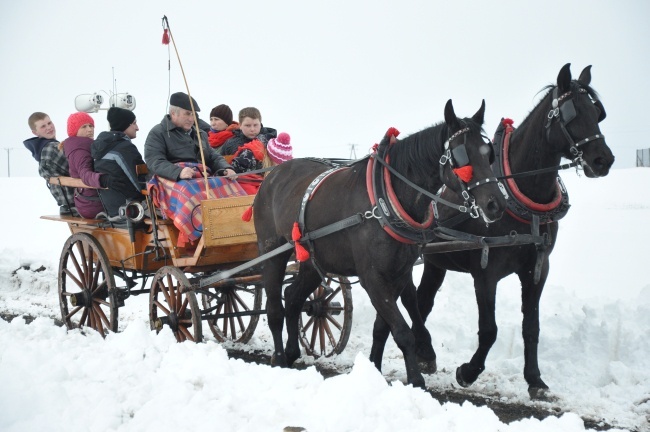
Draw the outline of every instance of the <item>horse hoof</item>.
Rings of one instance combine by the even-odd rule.
[[[431,374],[435,374],[437,371],[437,363],[435,358],[432,360],[426,360],[420,359],[418,360],[418,364],[420,368],[422,373]]]
[[[553,402],[557,401],[557,397],[554,395],[552,393],[548,387],[535,387],[529,386],[528,391],[530,399],[533,400],[538,401]]]
[[[464,379],[462,375],[462,366],[461,366],[457,368],[456,373],[456,379],[458,384],[462,387],[466,388],[470,386],[473,382],[469,382]]]
[[[287,363],[286,358],[283,354],[279,353],[273,353],[271,357],[271,359],[270,363],[272,367],[288,367]]]

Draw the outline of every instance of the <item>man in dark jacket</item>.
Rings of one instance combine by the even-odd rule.
[[[174,164],[181,162],[188,162],[201,163],[201,155],[197,133],[200,134],[204,157],[206,166],[211,169],[213,174],[231,176],[235,173],[223,157],[210,147],[207,135],[204,131],[195,127],[192,106],[196,112],[200,111],[198,104],[185,93],[179,92],[171,95],[170,100],[169,114],[164,117],[160,124],[154,126],[149,133],[145,142],[144,156],[150,173],[174,181],[195,178],[195,169],[187,167],[182,168]]]
[[[120,207],[132,201],[142,201],[144,197],[141,192],[145,178],[136,174],[136,165],[145,164],[142,156],[131,140],[136,138],[138,127],[135,114],[128,110],[112,106],[108,111],[107,117],[110,127],[110,131],[101,132],[97,138],[91,145],[91,154],[94,160],[94,168],[96,172],[107,174],[113,179],[119,179],[112,182],[112,188],[99,190],[101,199],[105,207],[109,217],[118,216]]]

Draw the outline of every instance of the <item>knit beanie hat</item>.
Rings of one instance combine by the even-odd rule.
[[[116,131],[123,132],[135,121],[136,117],[132,111],[125,109],[117,107],[112,107],[108,110],[107,117],[111,131]]]
[[[273,138],[268,141],[267,148],[267,152],[271,160],[277,164],[280,164],[293,158],[292,153],[292,147],[290,143],[290,134],[283,132],[278,135],[278,138]]]
[[[232,124],[233,119],[233,115],[232,111],[228,105],[222,104],[213,108],[210,113],[210,118],[216,117],[224,121],[228,125]]]
[[[67,132],[69,137],[76,136],[80,128],[85,124],[89,123],[94,126],[94,121],[92,117],[88,114],[84,112],[77,112],[70,115],[67,121]]]

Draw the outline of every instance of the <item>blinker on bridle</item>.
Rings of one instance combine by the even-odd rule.
[[[597,139],[604,139],[604,135],[600,134],[596,134],[575,142],[566,128],[566,125],[572,121],[577,115],[576,109],[572,99],[566,99],[573,94],[569,91],[558,97],[558,87],[555,87],[553,91],[552,107],[547,116],[548,120],[546,126],[547,140],[550,140],[550,127],[554,119],[558,119],[562,131],[568,141],[570,146],[569,150],[574,159],[572,161],[578,163],[581,168],[584,163],[579,147]],[[603,105],[598,99],[592,99],[592,101],[599,111],[598,123],[605,119],[606,115]],[[580,87],[578,93],[588,93],[588,91]]]
[[[466,145],[467,141],[467,134],[470,130],[468,126],[459,130],[449,137],[444,144],[444,152],[440,159],[440,177],[443,178],[444,174],[444,167],[448,162],[453,172],[459,182],[461,191],[461,195],[464,200],[464,205],[470,209],[469,214],[472,218],[480,218],[479,208],[476,204],[475,198],[471,195],[470,191],[478,186],[492,182],[498,182],[497,177],[491,177],[469,184],[471,177],[464,180],[459,174],[459,169],[466,167],[471,167]],[[463,143],[451,149],[450,144],[453,140],[462,135]],[[491,164],[495,156],[494,155],[492,148],[488,147],[491,152],[490,159]]]

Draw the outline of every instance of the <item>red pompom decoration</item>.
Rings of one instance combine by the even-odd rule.
[[[511,125],[511,127],[514,123],[514,121],[512,119],[508,118],[504,118],[502,121],[503,124],[506,125]]]
[[[242,221],[249,222],[250,222],[251,218],[252,218],[253,208],[252,206],[249,206],[242,215],[241,217]]]
[[[462,181],[466,183],[470,181],[473,175],[473,169],[471,165],[466,165],[466,166],[458,168],[453,169],[453,171]]]
[[[164,29],[164,31],[162,39],[162,44],[167,45],[169,44],[170,40],[168,32],[168,29]]]
[[[292,233],[292,239],[294,242],[296,259],[300,262],[303,262],[310,258],[309,252],[298,242],[302,236],[298,222],[295,222],[293,226]]]

